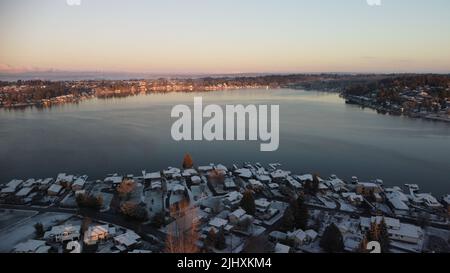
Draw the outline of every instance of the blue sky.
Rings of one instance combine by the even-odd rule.
[[[82,0],[80,6],[69,6],[65,0],[0,0],[0,71],[18,71],[47,69],[70,70],[93,70],[168,73],[221,73],[268,72],[450,72],[450,0],[382,0],[382,6],[369,6],[365,0],[172,0]]]

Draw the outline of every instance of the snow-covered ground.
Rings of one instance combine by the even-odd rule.
[[[37,212],[35,211],[30,211],[10,210],[0,210],[0,231],[15,223],[19,222],[17,221],[22,221],[33,216],[37,214]]]
[[[2,230],[0,234],[0,252],[9,252],[19,243],[25,241],[29,239],[33,239],[35,230],[34,225],[37,223],[42,223],[45,228],[58,224],[58,222],[66,220],[73,216],[72,214],[54,213],[42,213],[34,216],[23,221],[19,220],[7,227]]]

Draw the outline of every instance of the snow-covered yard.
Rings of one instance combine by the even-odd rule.
[[[45,228],[58,224],[58,222],[65,221],[71,217],[72,217],[72,214],[54,213],[42,213],[34,216],[23,221],[17,218],[15,223],[11,223],[11,225],[3,229],[0,234],[0,252],[10,252],[18,243],[34,238],[34,234],[35,230],[34,225],[37,223],[42,223]]]

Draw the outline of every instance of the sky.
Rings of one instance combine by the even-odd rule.
[[[72,5],[80,0],[0,0],[0,73],[19,73],[33,71],[96,71],[193,74],[198,73],[216,74],[227,73],[358,72],[390,73],[395,72],[425,72],[450,73],[450,0],[381,0],[381,5],[369,5],[367,0],[125,0],[81,0],[81,5]]]

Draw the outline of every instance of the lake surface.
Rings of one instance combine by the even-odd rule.
[[[244,90],[201,93],[180,93],[156,94],[105,100],[95,99],[76,104],[68,104],[45,109],[30,108],[22,110],[0,110],[0,184],[15,178],[20,179],[54,177],[60,172],[89,175],[90,179],[102,179],[109,173],[119,173],[140,175],[142,170],[155,171],[171,166],[180,167],[185,153],[190,153],[197,165],[205,165],[213,162],[229,165],[246,161],[263,163],[278,162],[283,163],[283,168],[299,174],[316,172],[326,177],[334,173],[345,180],[356,174],[362,182],[381,177],[387,185],[419,184],[422,190],[440,195],[450,192],[450,124],[378,114],[370,109],[363,110],[356,106],[346,105],[337,94],[283,89],[279,90]],[[203,104],[280,104],[280,146],[277,152],[260,152],[260,142],[176,142],[172,140],[170,132],[172,124],[175,120],[170,117],[171,108],[178,103],[193,105],[194,96],[203,96]]]

